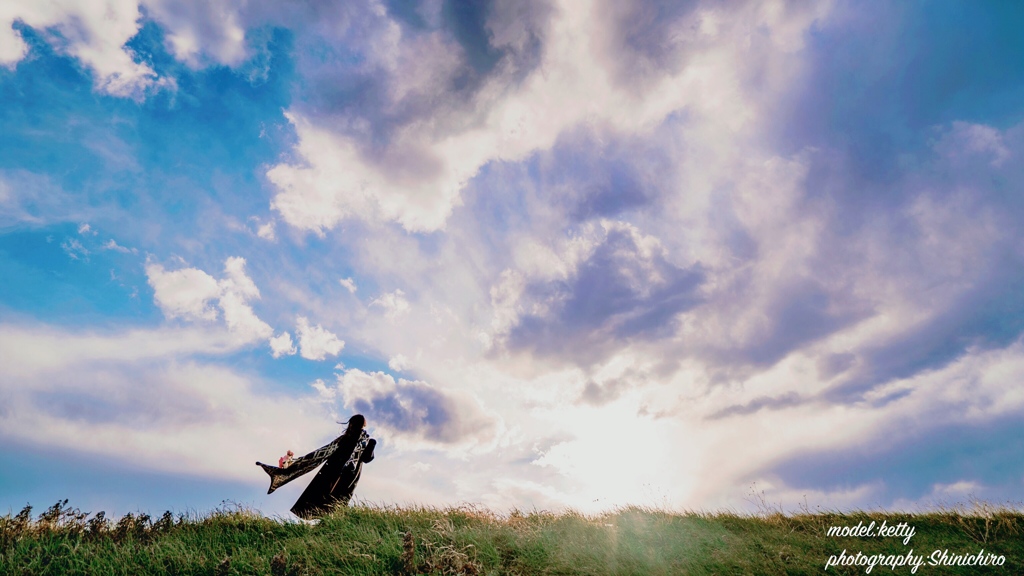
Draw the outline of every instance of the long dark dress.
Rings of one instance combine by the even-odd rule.
[[[373,453],[376,441],[371,438],[355,466],[344,467],[358,441],[358,437],[348,438],[340,437],[338,448],[326,461],[291,509],[292,512],[301,518],[308,519],[319,517],[338,504],[346,505],[351,497],[361,475],[362,464],[372,461],[374,457]]]

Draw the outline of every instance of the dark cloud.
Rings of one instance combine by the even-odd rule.
[[[707,417],[708,420],[715,420],[735,416],[752,414],[764,409],[779,409],[794,406],[801,404],[803,400],[800,395],[794,392],[775,397],[763,396],[755,399],[746,404],[727,407],[714,413]]]
[[[907,378],[923,371],[940,369],[967,354],[969,350],[981,351],[1006,347],[1019,339],[1024,332],[1024,261],[1018,256],[1001,263],[994,277],[980,277],[976,288],[968,291],[950,305],[939,311],[928,321],[905,332],[897,334],[883,342],[875,343],[860,351],[858,368],[846,382],[829,391],[829,398],[838,401],[856,401],[868,390],[896,379]]]
[[[613,64],[615,76],[624,85],[645,80],[656,75],[675,72],[682,67],[681,57],[687,47],[695,42],[696,22],[692,21],[701,3],[697,1],[647,0],[626,3],[607,0],[597,10],[604,16],[607,36],[605,49]]]
[[[806,36],[806,55],[810,63],[807,75],[793,84],[795,91],[782,101],[784,107],[775,114],[776,148],[785,155],[810,147],[837,153],[830,165],[820,165],[811,174],[809,190],[841,202],[848,218],[867,217],[876,210],[901,204],[908,190],[890,186],[904,174],[920,166],[915,157],[930,148],[933,127],[963,120],[1004,128],[1022,121],[1019,103],[1024,97],[1024,38],[1019,32],[1019,23],[1024,21],[1024,6],[1008,3],[997,7],[976,3],[955,3],[929,7],[904,3],[889,4],[865,11],[853,2],[842,2]]]
[[[403,26],[408,27],[414,30],[426,30],[429,26],[421,10],[422,7],[420,3],[404,0],[384,0],[384,4],[390,17],[401,23]]]
[[[918,429],[912,433],[888,435],[884,442],[865,443],[852,449],[805,453],[774,464],[767,472],[782,479],[788,487],[798,490],[847,490],[863,485],[880,485],[883,492],[867,505],[890,506],[899,499],[916,500],[930,497],[935,484],[953,484],[959,482],[976,482],[981,485],[975,496],[988,501],[1019,500],[1021,480],[1024,475],[1024,422],[1018,413],[980,424],[952,424],[926,430]]]
[[[479,80],[495,74],[506,75],[511,82],[519,82],[540,64],[548,22],[552,14],[550,2],[543,0],[445,0],[442,11],[443,20],[446,27],[461,45],[474,77]],[[457,78],[454,83],[456,88],[467,81]],[[477,87],[479,83],[470,78],[468,84]]]
[[[628,373],[616,378],[610,379],[601,383],[590,380],[586,383],[578,398],[577,402],[597,406],[604,405],[617,399],[624,392],[633,385],[633,381],[634,374]]]
[[[828,354],[820,358],[817,363],[818,376],[823,379],[828,379],[845,372],[856,362],[856,354],[848,353],[838,353]]]
[[[552,204],[561,207],[572,222],[581,222],[593,219],[616,217],[626,212],[651,209],[663,192],[663,178],[672,171],[671,161],[657,140],[623,137],[588,128],[580,128],[561,136],[551,151],[539,154],[536,160],[537,185]]]
[[[485,82],[495,80],[498,92],[515,86],[540,64],[544,35],[551,10],[547,2],[470,1],[464,2],[446,0],[437,17],[431,17],[423,3],[389,2],[387,17],[381,18],[353,7],[332,15],[326,22],[339,22],[334,28],[303,18],[290,18],[295,21],[297,66],[303,78],[295,106],[306,116],[318,119],[337,131],[354,137],[369,154],[379,154],[390,146],[396,133],[411,124],[428,121],[436,136],[457,133],[473,125],[493,102],[477,99]],[[374,53],[391,48],[374,41],[386,35],[389,22],[397,22],[402,28],[400,44],[410,46],[430,35],[439,34],[450,41],[448,54],[421,53],[422,66],[431,67],[439,57],[447,62],[428,83],[395,98],[394,89],[411,69],[387,70],[378,63],[395,55]],[[458,63],[453,70],[446,67],[451,63]]]
[[[790,109],[778,116],[776,150],[781,154],[800,153],[808,168],[801,199],[792,217],[812,217],[824,224],[814,239],[816,254],[809,262],[810,276],[804,284],[779,285],[765,313],[772,328],[752,344],[714,353],[726,365],[735,361],[764,365],[869,316],[885,313],[882,295],[864,287],[879,283],[921,291],[920,302],[931,301],[933,291],[954,294],[931,310],[918,309],[927,319],[819,364],[821,378],[843,377],[846,381],[827,395],[831,401],[858,401],[864,392],[889,381],[945,366],[975,349],[1003,348],[1024,334],[1024,279],[1019,272],[1024,265],[1020,250],[1024,202],[1014,191],[1024,183],[1024,172],[1014,160],[1023,150],[1019,108],[1007,104],[1024,91],[1024,74],[992,75],[967,63],[995,58],[1000,69],[1023,54],[1020,37],[992,16],[996,11],[956,8],[957,17],[989,33],[975,45],[959,30],[950,34],[958,53],[945,60],[947,15],[916,20],[914,9],[889,7],[885,10],[851,13],[842,8],[807,37],[812,74],[795,85],[793,97],[781,99]],[[725,209],[717,211],[735,257],[755,263],[760,253]],[[972,81],[992,88],[986,95],[977,94]],[[950,63],[962,68],[962,73],[951,72]],[[918,295],[907,293],[908,300],[918,302]]]
[[[641,92],[649,83],[667,74],[676,74],[686,66],[690,55],[721,42],[721,38],[713,34],[703,34],[702,21],[705,11],[719,19],[719,27],[728,28],[740,7],[745,3],[741,0],[730,0],[713,2],[697,0],[642,0],[634,2],[620,2],[605,0],[598,9],[604,24],[603,51],[613,77],[621,87]],[[755,30],[752,34],[745,31],[746,41],[757,42],[766,32],[762,30]],[[764,72],[757,70],[751,76],[756,76]]]
[[[487,27],[487,19],[493,3],[489,0],[445,0],[443,4],[442,15],[446,25],[462,47],[469,67],[475,75],[486,76],[502,58],[502,52],[491,44]]]
[[[380,423],[399,434],[416,436],[431,442],[450,444],[471,440],[490,439],[495,429],[495,422],[483,413],[480,407],[470,399],[454,396],[436,388],[425,382],[400,379],[396,382],[388,375],[379,372],[370,374],[358,373],[355,378],[371,378],[384,385],[360,385],[359,381],[348,387],[346,393],[346,405],[367,417],[370,421]],[[352,378],[355,371],[350,371],[344,378]]]
[[[577,401],[594,406],[601,406],[618,398],[628,383],[619,379],[599,384],[593,381],[588,381],[584,387]]]
[[[823,254],[836,261],[847,261],[852,269],[883,278],[903,278],[908,290],[918,290],[923,301],[930,301],[932,291],[952,294],[938,302],[925,320],[851,351],[857,358],[844,383],[830,392],[830,398],[837,401],[855,401],[866,391],[884,383],[948,365],[971,351],[1002,348],[1018,340],[1024,332],[1024,257],[1018,248],[1023,239],[1024,202],[1012,191],[1024,184],[1024,171],[1009,159],[1023,152],[1020,126],[1003,132],[979,125],[956,125],[931,132],[936,138],[931,151],[921,155],[928,162],[891,185],[892,203],[889,210],[877,205],[874,210],[836,208],[836,212],[854,215],[855,225],[836,217],[831,233],[822,237]],[[871,234],[873,242],[890,246],[888,256],[870,269],[841,246],[863,233]],[[987,139],[979,146],[978,135]],[[907,294],[912,301],[919,295]]]
[[[508,347],[514,350],[530,350],[541,356],[555,355],[572,358],[584,362],[594,362],[610,349],[630,342],[661,339],[674,334],[678,314],[696,306],[701,300],[698,291],[705,275],[699,266],[684,268],[671,263],[661,246],[640,246],[651,239],[645,239],[632,227],[614,226],[607,229],[605,236],[568,279],[549,282],[537,282],[528,286],[521,303],[529,309],[529,303],[548,308],[546,313],[523,314],[508,336]]]
[[[778,286],[774,295],[761,309],[763,323],[757,330],[756,334],[732,345],[707,349],[708,359],[721,364],[737,364],[764,367],[772,366],[791,352],[821,339],[866,317],[870,310],[844,291],[832,290],[815,280],[808,279]],[[722,298],[719,305],[737,305],[726,297]],[[753,291],[760,287],[748,284],[745,289]]]

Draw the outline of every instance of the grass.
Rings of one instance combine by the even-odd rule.
[[[918,574],[1021,574],[1024,561],[1024,513],[1017,509],[984,505],[913,514],[885,512],[829,512],[790,514],[769,510],[754,515],[695,513],[678,514],[650,508],[630,507],[599,515],[515,511],[502,515],[470,506],[442,509],[360,505],[339,509],[315,525],[275,519],[238,506],[228,506],[204,516],[129,514],[115,521],[69,507],[65,499],[33,518],[31,508],[0,518],[0,575],[144,574],[199,575],[257,574],[261,575],[404,574],[482,575],[487,574],[673,575],[680,574],[822,574],[829,558],[845,549],[850,554],[906,556],[908,552],[925,557]],[[872,523],[894,525],[904,521],[916,531],[906,546],[901,538],[829,537],[829,527]],[[1006,559],[1002,566],[958,567],[928,565],[934,550],[960,554],[994,553]],[[865,574],[868,566],[831,566],[826,573]],[[871,573],[912,574],[910,566],[878,566]]]

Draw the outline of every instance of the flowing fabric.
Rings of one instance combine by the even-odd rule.
[[[346,467],[350,466],[355,467],[361,458],[363,453],[370,441],[369,435],[365,431],[362,431],[354,449],[345,464]]]
[[[284,468],[256,462],[270,477],[271,482],[268,490],[268,494],[272,493],[281,486],[315,469],[337,451],[345,436],[341,436],[330,443],[310,453],[295,459],[288,467]],[[368,434],[363,429],[350,455],[346,461],[346,466],[358,463],[369,441]]]

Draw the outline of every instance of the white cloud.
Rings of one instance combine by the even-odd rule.
[[[247,303],[245,297],[233,291],[225,290],[220,297],[219,304],[223,311],[226,324],[230,331],[239,335],[249,341],[269,340],[273,334],[273,328],[258,318],[251,307]]]
[[[252,279],[248,277],[245,271],[246,259],[239,257],[230,257],[225,262],[225,273],[226,277],[219,282],[219,285],[225,293],[233,293],[244,299],[259,299],[259,291]]]
[[[335,386],[328,387],[323,379],[317,379],[310,385],[317,393],[320,398],[324,400],[333,400],[337,394],[337,390]]]
[[[246,342],[251,342],[270,339],[273,335],[273,328],[258,318],[248,302],[260,297],[258,288],[245,272],[245,258],[232,257],[225,260],[225,276],[219,282],[203,271],[193,268],[185,268],[168,272],[160,265],[152,262],[145,265],[149,284],[153,287],[155,301],[168,318],[182,318],[188,320],[216,320],[218,314],[211,301],[216,300],[229,330]]]
[[[357,288],[355,281],[350,277],[339,280],[340,285],[349,291],[349,293],[353,294],[356,292]]]
[[[959,160],[975,155],[984,155],[990,158],[989,166],[998,167],[1011,157],[1011,151],[1007,146],[1002,132],[995,128],[989,126],[960,121],[955,121],[948,132],[944,134],[935,147],[941,153],[954,160]]]
[[[236,350],[243,344],[225,331],[213,331],[194,328],[170,328],[158,330],[133,330],[112,334],[90,331],[69,332],[42,326],[30,328],[6,324],[0,326],[0,348],[11,354],[18,362],[7,363],[7,374],[26,376],[69,365],[91,361],[114,362],[145,362],[155,358],[173,356],[185,356],[198,353],[223,354]]]
[[[185,268],[168,272],[159,264],[150,262],[145,268],[149,283],[153,289],[155,302],[168,318],[177,318],[207,320],[215,320],[219,314],[210,302],[220,297],[221,290],[216,280],[208,274],[195,268]]]
[[[230,66],[238,66],[247,56],[243,16],[239,12],[245,5],[233,2],[198,2],[179,0],[144,0],[149,16],[160,22],[167,29],[166,40],[170,50],[176,58],[194,68],[198,68],[205,64],[215,63]]]
[[[273,329],[257,317],[249,304],[248,300],[260,298],[259,291],[254,282],[245,273],[245,259],[238,257],[231,257],[225,261],[225,278],[218,283],[221,292],[219,304],[224,313],[225,322],[232,332],[240,335],[248,341],[266,340],[272,337]]]
[[[85,235],[90,233],[95,236],[96,232],[92,230],[90,225],[87,223],[82,223],[78,228],[78,233],[81,235]]]
[[[276,228],[276,222],[272,219],[265,221],[258,216],[249,216],[248,221],[252,223],[255,229],[248,227],[244,229],[250,233],[254,233],[257,237],[274,243],[277,239]]]
[[[89,250],[84,247],[80,241],[74,238],[67,238],[61,245],[61,247],[70,259],[77,260],[88,261]]]
[[[28,48],[18,31],[13,28],[14,21],[20,21],[40,32],[59,50],[77,58],[94,72],[96,89],[116,96],[140,98],[149,89],[170,84],[166,79],[160,79],[147,64],[136,62],[134,53],[124,45],[138,33],[142,16],[137,0],[110,0],[100,3],[77,2],[72,0],[57,0],[45,2],[30,0],[12,0],[3,3],[0,9],[0,65],[13,67],[26,56]]]
[[[118,245],[113,239],[110,239],[101,247],[105,250],[111,250],[122,253],[126,254],[130,253],[135,254],[139,251],[134,248],[130,249],[126,247]]]
[[[257,232],[257,236],[263,239],[270,241],[276,240],[275,226],[273,221],[262,224],[258,227]]]
[[[303,165],[280,164],[267,171],[267,178],[280,190],[272,202],[272,208],[278,211],[286,222],[300,229],[310,230],[322,235],[344,219],[356,216],[364,218],[399,222],[410,231],[432,231],[442,227],[462,187],[475,172],[448,170],[441,176],[430,178],[408,175],[402,180],[403,174],[369,164],[355,143],[321,128],[293,111],[286,114],[300,136],[297,153],[304,161]],[[433,155],[422,145],[417,143],[396,154],[414,162],[414,157]],[[418,162],[428,164],[437,161],[429,157]]]
[[[409,367],[409,360],[403,354],[399,354],[394,356],[389,359],[388,365],[390,369],[397,372],[401,372],[405,370]]]
[[[275,359],[285,355],[293,355],[298,351],[294,345],[290,334],[286,331],[279,335],[271,338],[270,339],[269,343],[272,350],[272,355]]]
[[[402,290],[397,289],[389,293],[383,293],[377,298],[370,302],[370,306],[376,306],[382,308],[386,317],[390,319],[394,319],[409,312],[410,306]]]
[[[360,399],[369,399],[386,396],[395,392],[398,384],[393,377],[383,372],[372,372],[368,373],[357,369],[348,369],[338,376],[337,388],[347,400],[348,406]]]
[[[320,325],[311,325],[306,317],[300,315],[296,321],[296,330],[299,342],[300,354],[303,358],[311,360],[324,360],[328,355],[335,356],[339,354],[344,347],[345,343]]]

